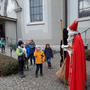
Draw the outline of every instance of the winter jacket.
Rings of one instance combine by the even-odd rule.
[[[16,51],[16,53],[18,57],[18,61],[24,61],[25,59],[25,55],[22,50],[21,48],[17,48]]]
[[[16,50],[16,54],[19,56],[22,56],[23,54],[23,52],[21,48],[17,48]]]
[[[5,46],[6,45],[6,41],[4,41],[0,40],[0,47]]]
[[[35,43],[29,43],[30,49],[30,55],[33,54],[34,54],[35,50],[35,45],[36,47]]]
[[[0,39],[0,47],[2,47],[2,41]]]
[[[43,51],[41,49],[40,53],[39,51],[35,51],[34,53],[35,59],[35,63],[38,64],[42,64],[45,60],[45,55]]]
[[[45,48],[44,52],[47,59],[53,58],[53,52],[51,48]]]
[[[30,55],[30,46],[28,46],[24,47],[26,48],[27,57],[31,56]]]
[[[62,44],[62,40],[61,39],[60,48],[60,56],[62,57],[63,55],[63,49],[61,48]],[[64,45],[67,45],[67,41],[68,40],[64,39]],[[64,58],[67,58],[66,57],[66,51],[64,51]],[[62,58],[62,59],[63,59],[63,58]]]

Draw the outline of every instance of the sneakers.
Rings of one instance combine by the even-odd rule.
[[[20,72],[19,76],[20,74],[20,78],[24,78],[25,76],[23,72]]]
[[[36,74],[35,77],[38,78],[38,74]],[[43,76],[42,72],[40,75],[41,76]]]
[[[40,74],[40,76],[43,76],[43,74]]]
[[[24,78],[25,77],[24,73],[23,75],[20,75],[20,78]]]
[[[48,69],[51,69],[51,65],[52,64],[48,65]]]

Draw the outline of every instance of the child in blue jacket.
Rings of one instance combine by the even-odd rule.
[[[27,43],[26,46],[25,45],[27,55],[25,63],[27,70],[29,70],[29,65],[28,61],[30,57],[30,47]]]
[[[48,63],[48,67],[50,70],[51,66],[51,58],[53,58],[53,53],[49,43],[47,43],[44,51],[45,53],[46,59]]]

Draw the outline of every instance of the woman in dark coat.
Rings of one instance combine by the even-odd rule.
[[[32,63],[33,65],[32,60],[34,60],[34,66],[35,64],[35,59],[34,55],[35,49],[36,46],[34,41],[32,40],[31,39],[29,44],[30,48],[30,65],[32,65]]]
[[[68,32],[66,28],[64,28],[63,31],[63,33],[64,45],[68,45],[67,44]],[[60,63],[60,67],[61,67],[64,60],[63,60],[63,51],[61,47],[62,45],[62,41],[61,39],[60,48],[60,57],[61,55]],[[66,58],[66,51],[64,51],[64,59]]]

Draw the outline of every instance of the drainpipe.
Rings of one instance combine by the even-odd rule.
[[[23,10],[22,9],[17,0],[15,0],[15,1],[17,5],[19,7],[15,9],[16,14],[17,13],[19,13]],[[18,42],[18,31],[17,24],[17,20],[16,22],[16,45]]]
[[[7,16],[7,12],[8,0],[5,0],[4,5],[4,16]]]
[[[22,11],[22,9],[17,0],[15,0],[16,3],[18,7],[18,8],[14,10],[17,12],[17,13]]]
[[[67,29],[67,19],[68,15],[67,17],[68,13],[67,15],[68,11],[67,13],[68,9],[68,3],[67,2],[69,1],[65,0],[65,26]]]
[[[18,41],[18,37],[17,28],[17,20],[16,23],[16,45]]]

